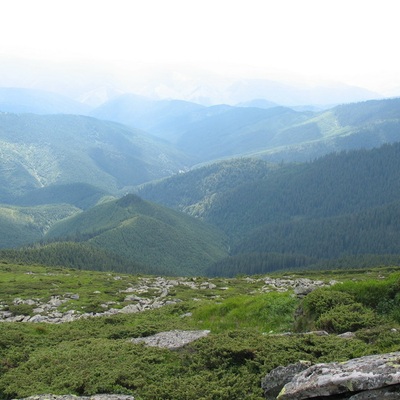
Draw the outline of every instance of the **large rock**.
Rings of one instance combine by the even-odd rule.
[[[177,349],[184,346],[189,343],[206,336],[211,332],[208,330],[185,331],[183,330],[172,330],[174,331],[161,332],[151,336],[140,338],[135,338],[131,340],[134,343],[143,343],[148,346],[153,347],[158,347],[170,349]]]
[[[388,353],[390,354],[366,356],[341,363],[335,363],[317,364],[310,367],[294,376],[283,388],[277,398],[279,400],[297,400],[319,398],[330,399],[350,399],[354,400],[375,399],[400,399],[400,352]]]
[[[283,367],[283,366],[278,367],[271,371],[262,381],[261,386],[264,391],[264,395],[267,400],[275,400],[278,395],[284,386],[286,384],[292,380],[294,376],[303,371],[311,366],[311,362],[307,361],[300,361],[300,362]]]

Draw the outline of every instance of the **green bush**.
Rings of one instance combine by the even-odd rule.
[[[310,331],[317,329],[324,329],[315,323],[321,316],[340,305],[350,305],[355,303],[354,298],[350,294],[338,291],[322,288],[314,291],[307,295],[302,301],[296,313],[296,317],[294,325],[294,330],[298,332]]]
[[[381,305],[390,300],[394,300],[396,296],[400,291],[400,277],[398,273],[395,273],[385,279],[370,279],[362,281],[347,281],[342,284],[335,286],[335,290],[348,293],[354,297],[356,302],[359,302],[366,306],[370,307],[376,310],[383,306]]]
[[[9,311],[11,312],[15,315],[19,315],[32,316],[33,314],[33,312],[34,306],[21,303],[23,304],[15,304],[9,305],[8,310]]]
[[[360,329],[374,326],[378,323],[378,319],[374,311],[365,307],[359,303],[355,303],[351,304],[343,304],[335,306],[334,308],[324,313],[316,320],[315,324],[317,328],[332,333],[338,333],[338,334],[350,331],[353,332]]]
[[[400,347],[400,328],[394,328],[393,325],[385,324],[381,324],[372,328],[364,329],[359,330],[356,334],[357,339],[362,341],[371,347],[370,353],[376,352],[380,353],[385,352],[391,352],[398,351]]]
[[[302,302],[301,306],[304,311],[308,314],[316,318],[320,316],[333,308],[339,305],[349,305],[355,302],[354,297],[350,294],[338,291],[332,290],[321,289],[317,289],[306,296]]]

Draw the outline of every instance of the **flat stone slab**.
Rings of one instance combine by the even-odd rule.
[[[150,336],[141,338],[137,338],[131,339],[132,343],[143,343],[148,346],[155,347],[165,348],[170,349],[176,349],[184,346],[192,342],[208,335],[211,332],[208,330],[196,330],[192,331],[176,330],[171,331],[163,332]]]

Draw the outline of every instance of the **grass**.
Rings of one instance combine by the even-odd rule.
[[[228,330],[251,328],[256,329],[261,332],[280,332],[292,330],[294,312],[297,302],[289,293],[280,293],[272,292],[256,296],[244,295],[234,296],[220,302],[213,302],[197,308],[193,313],[193,317],[197,322],[201,328],[210,330],[214,332],[222,332]]]

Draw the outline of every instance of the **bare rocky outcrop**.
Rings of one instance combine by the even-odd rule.
[[[178,330],[172,330],[174,331],[162,332],[158,333],[154,335],[146,337],[132,339],[132,343],[143,343],[148,346],[154,347],[158,347],[170,349],[177,349],[203,337],[207,336],[211,332],[208,330],[196,330],[192,331]]]
[[[366,356],[339,363],[323,363],[313,365],[299,372],[295,372],[297,368],[302,368],[300,363],[292,366],[278,368],[270,372],[264,379],[262,383],[266,399],[289,400],[319,399],[350,400],[364,400],[368,399],[385,400],[400,399],[400,351],[387,354]],[[280,386],[281,392],[274,398]]]
[[[14,305],[27,305],[32,307],[31,315],[16,315],[9,311],[6,304],[0,304],[0,322],[58,323],[71,322],[79,319],[119,314],[136,313],[180,302],[181,300],[170,295],[177,286],[186,286],[193,291],[193,300],[197,298],[195,294],[218,290],[222,293],[227,290],[227,286],[218,286],[212,282],[194,278],[183,278],[169,279],[162,277],[144,277],[139,279],[137,285],[131,285],[115,294],[116,299],[125,294],[124,302],[110,301],[100,306],[104,309],[94,313],[82,310],[78,311],[72,308],[67,311],[60,312],[61,307],[65,310],[67,304],[80,299],[79,293],[66,293],[62,295],[54,295],[45,301],[40,299],[26,299],[16,298],[12,301]],[[321,281],[312,280],[304,278],[272,278],[267,276],[262,278],[243,278],[250,288],[255,283],[261,283],[265,284],[256,291],[265,292],[277,291],[281,292],[292,290],[297,297],[303,297],[316,288],[332,284],[337,282],[325,283]],[[123,281],[123,277],[114,275],[113,280]],[[220,298],[220,294],[215,294],[213,298]]]

